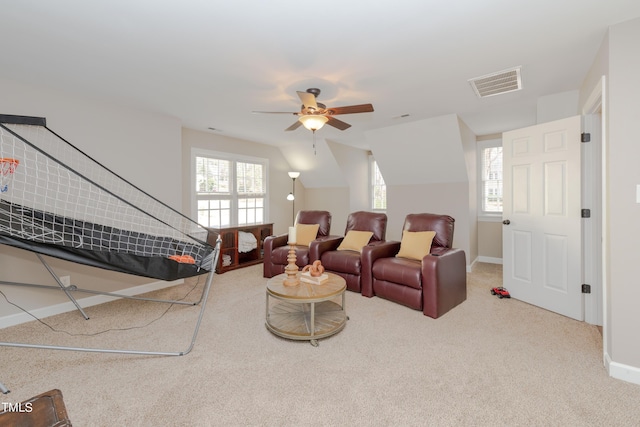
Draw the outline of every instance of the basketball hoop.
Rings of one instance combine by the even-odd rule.
[[[19,164],[19,160],[11,158],[0,158],[0,192],[4,193],[4,192],[8,191],[8,183],[13,179],[14,173],[16,169]]]

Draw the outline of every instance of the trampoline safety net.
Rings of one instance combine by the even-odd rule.
[[[206,243],[207,232],[194,221],[148,194],[96,161],[49,129],[44,118],[0,115],[0,243],[50,256],[100,268],[164,280],[175,280],[205,273],[212,269],[213,248]]]

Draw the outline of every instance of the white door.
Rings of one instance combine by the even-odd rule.
[[[575,319],[584,320],[583,300],[581,290],[581,175],[580,171],[581,159],[581,116],[570,118],[503,133],[503,285],[510,293],[512,297]]]

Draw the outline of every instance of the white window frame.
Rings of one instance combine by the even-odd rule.
[[[252,194],[244,194],[240,196],[237,191],[236,178],[236,162],[258,163],[263,166],[264,175],[263,179],[265,187],[263,213],[263,221],[257,223],[267,223],[269,220],[269,167],[269,159],[240,155],[240,154],[221,152],[192,147],[190,161],[190,169],[189,182],[192,218],[198,222],[198,201],[197,192],[195,187],[196,171],[196,157],[205,157],[229,161],[231,162],[230,173],[230,192],[228,197],[223,195],[213,198],[226,199],[231,201],[230,227],[256,224],[256,223],[238,224],[238,220],[239,200],[245,198],[252,198]],[[216,225],[209,228],[218,228]],[[206,227],[208,225],[200,224]],[[223,228],[228,226],[224,224]]]
[[[375,189],[376,183],[374,182],[375,172],[377,165],[375,158],[371,155],[369,155],[369,205],[371,210],[375,212],[386,212],[387,201],[386,192],[386,183],[384,183],[385,192],[385,209],[374,208],[374,201]],[[382,177],[383,181],[384,182],[384,177]],[[381,177],[382,175],[381,171],[380,173]]]
[[[503,212],[484,211],[484,203],[483,173],[483,161],[484,163],[483,154],[484,150],[488,148],[502,147],[502,139],[490,139],[492,140],[480,141],[477,144],[477,166],[478,174],[477,178],[478,188],[477,193],[478,195],[477,199],[478,205],[478,220],[490,222],[498,222],[502,221]],[[504,189],[504,182],[503,187]]]

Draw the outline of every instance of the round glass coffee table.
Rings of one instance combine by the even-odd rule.
[[[317,346],[318,340],[335,334],[343,329],[348,318],[345,311],[345,299],[346,281],[341,277],[332,273],[327,273],[329,277],[327,281],[319,285],[301,282],[296,286],[287,286],[283,284],[286,274],[277,275],[268,280],[266,294],[266,327],[274,334],[284,338],[295,340],[309,340],[312,345]]]

